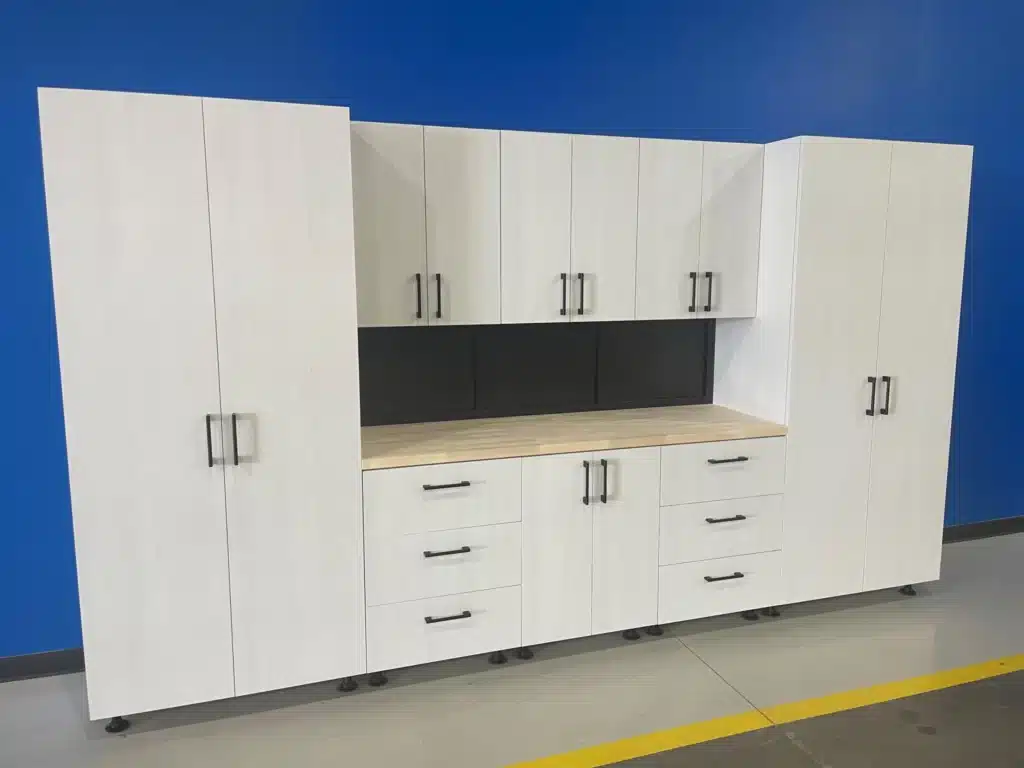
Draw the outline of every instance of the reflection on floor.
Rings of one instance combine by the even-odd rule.
[[[941,582],[921,587],[917,598],[890,591],[788,607],[781,617],[748,623],[732,616],[666,627],[665,636],[626,643],[617,634],[537,648],[536,659],[490,668],[483,657],[393,672],[387,687],[339,694],[332,683],[133,717],[133,728],[121,736],[107,736],[101,723],[86,722],[83,675],[0,684],[0,765],[19,768],[232,766],[301,768],[324,765],[478,768],[505,766],[679,726],[966,665],[1024,652],[1024,534],[947,545]],[[920,726],[949,728],[941,722],[926,722],[923,708]],[[746,764],[771,766],[769,755]],[[843,732],[852,745],[859,741],[856,732]],[[913,765],[953,765],[921,759]],[[848,722],[867,723],[867,712]]]

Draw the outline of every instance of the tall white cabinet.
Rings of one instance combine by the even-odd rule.
[[[42,140],[90,714],[93,720],[349,675],[365,670],[357,356],[348,110],[337,108],[43,89],[40,93]]]

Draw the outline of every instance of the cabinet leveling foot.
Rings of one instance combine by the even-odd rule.
[[[653,625],[645,628],[645,633],[650,636],[659,636],[663,635],[663,629],[658,625]]]
[[[777,607],[770,606],[761,609],[761,616],[768,617],[776,617],[780,616],[780,612]]]
[[[338,690],[341,692],[350,692],[355,691],[358,687],[358,683],[353,677],[346,677],[341,680],[338,686]]]
[[[129,721],[120,716],[115,716],[105,725],[105,731],[108,733],[114,734],[122,732],[129,728],[131,724]]]
[[[488,658],[488,662],[493,665],[499,665],[507,663],[507,658],[503,651],[498,651],[490,654]]]
[[[635,629],[630,629],[622,632],[622,637],[627,640],[632,641],[638,640],[640,637],[639,631]]]
[[[534,653],[531,648],[527,647],[521,647],[516,651],[516,655],[518,659],[523,660],[529,660],[534,657]]]
[[[905,585],[899,589],[900,594],[908,596],[916,596],[917,594],[915,587],[912,585]]]
[[[388,683],[388,679],[383,672],[374,672],[369,676],[368,683],[371,687],[379,687]]]
[[[740,614],[742,618],[748,621],[758,621],[759,617],[758,611],[754,610],[748,610],[744,611]]]

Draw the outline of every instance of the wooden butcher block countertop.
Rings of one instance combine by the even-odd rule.
[[[787,428],[721,406],[697,405],[576,413],[363,427],[362,432],[362,469],[367,470],[501,458],[782,436]]]

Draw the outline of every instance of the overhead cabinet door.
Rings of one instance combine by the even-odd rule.
[[[227,697],[234,694],[223,481],[217,369],[217,348],[203,144],[203,112],[198,98],[44,89],[39,94],[47,208],[90,718],[97,719]]]
[[[232,436],[226,479],[236,688],[239,695],[356,674],[365,669],[364,652],[359,393],[349,125],[348,109],[204,99],[222,397],[226,427]]]

